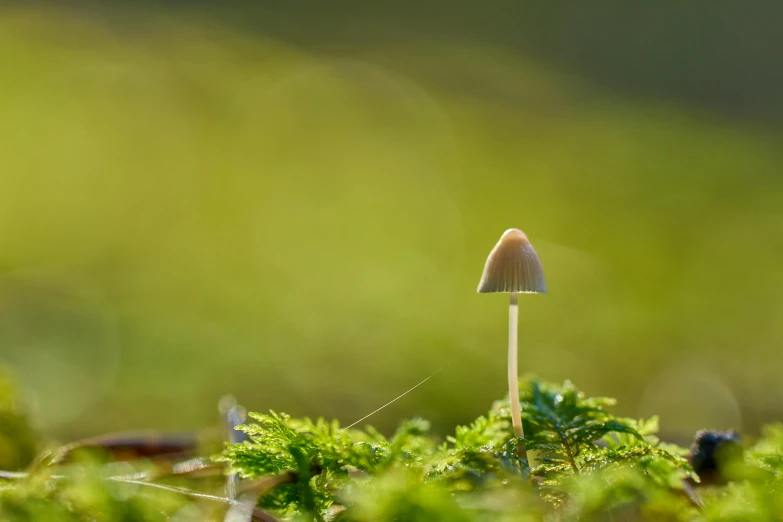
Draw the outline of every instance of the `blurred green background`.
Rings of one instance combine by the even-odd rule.
[[[783,51],[779,2],[602,3],[452,2],[260,2],[137,3],[6,4],[0,10],[0,357],[21,382],[45,434],[64,439],[107,431],[142,428],[187,429],[215,423],[218,397],[231,392],[252,410],[274,410],[353,422],[446,365],[436,377],[370,419],[385,431],[404,417],[426,416],[442,434],[484,412],[505,390],[507,297],[475,294],[485,257],[505,228],[525,229],[542,258],[551,294],[521,296],[520,369],[548,379],[570,379],[589,393],[619,397],[618,412],[632,416],[660,413],[665,436],[687,440],[701,426],[749,430],[783,413],[783,269]]]

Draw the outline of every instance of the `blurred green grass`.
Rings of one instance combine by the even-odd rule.
[[[448,363],[438,377],[371,419],[383,429],[415,414],[433,419],[437,431],[474,417],[504,393],[506,298],[474,294],[486,254],[505,228],[525,229],[543,259],[551,294],[526,297],[521,304],[521,369],[555,380],[570,378],[590,393],[617,396],[624,415],[662,413],[662,429],[676,435],[703,422],[754,425],[783,411],[779,386],[783,275],[779,269],[783,248],[783,150],[778,132],[687,107],[621,96],[514,49],[446,38],[356,42],[326,50],[202,20],[183,21],[164,15],[108,23],[61,11],[6,10],[0,24],[0,69],[14,72],[0,86],[0,354],[27,387],[48,433],[66,437],[126,428],[184,428],[212,421],[220,394],[234,392],[250,409],[339,418],[349,424]]]

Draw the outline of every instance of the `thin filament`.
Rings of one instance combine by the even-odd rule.
[[[443,370],[449,363],[448,363],[440,368],[420,382],[405,392],[382,406],[348,426],[344,428],[343,427],[343,431],[348,429],[358,424],[378,412],[400,399],[429,380]]]

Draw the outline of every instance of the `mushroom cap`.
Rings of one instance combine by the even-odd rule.
[[[483,274],[478,287],[478,293],[518,292],[523,293],[546,293],[547,289],[541,262],[538,255],[527,237],[520,229],[508,229],[502,236],[487,258]]]

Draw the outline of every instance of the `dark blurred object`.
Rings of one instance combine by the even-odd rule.
[[[743,455],[740,435],[734,431],[722,431],[700,430],[696,435],[688,459],[694,471],[699,477],[702,485],[718,485],[727,483],[729,479],[731,463],[741,460]]]
[[[198,449],[199,439],[196,433],[169,433],[147,432],[135,432],[104,435],[82,440],[66,445],[59,450],[55,461],[59,463],[67,463],[73,455],[81,450],[93,451],[98,450],[106,453],[111,461],[128,461],[142,459],[174,462],[194,456]]]

